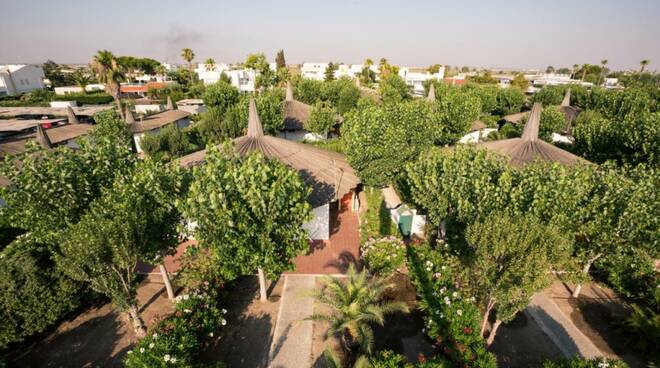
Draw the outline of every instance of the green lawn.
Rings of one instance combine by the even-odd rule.
[[[369,237],[378,238],[391,235],[399,236],[399,233],[397,227],[391,220],[389,210],[386,208],[383,196],[381,190],[373,187],[365,187],[364,191],[367,199],[367,209],[361,221],[361,227],[360,231],[361,235],[361,241],[364,243]]]

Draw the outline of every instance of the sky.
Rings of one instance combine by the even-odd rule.
[[[660,69],[660,0],[559,0],[549,1],[490,0],[436,1],[406,0],[327,0],[223,1],[197,0],[0,0],[0,63],[40,63],[49,59],[62,63],[87,63],[99,49],[108,49],[119,55],[150,57],[164,62],[181,63],[180,50],[185,47],[193,48],[198,63],[210,58],[227,63],[243,61],[248,53],[264,52],[272,62],[278,49],[284,49],[287,63],[335,61],[351,64],[362,63],[367,57],[377,60],[385,56],[393,65],[426,66],[436,63],[497,68],[544,68],[549,65],[557,67],[588,63],[595,64],[606,58],[610,68],[619,70],[637,68],[641,59],[651,59],[650,70]]]

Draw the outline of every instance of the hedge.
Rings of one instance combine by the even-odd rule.
[[[57,95],[53,97],[52,101],[76,101],[80,105],[90,105],[107,104],[113,102],[113,97],[106,93],[103,92],[99,93],[89,93],[85,94],[81,93],[74,93],[62,95]]]

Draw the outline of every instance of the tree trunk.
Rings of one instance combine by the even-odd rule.
[[[118,96],[114,96],[113,94],[113,97],[117,106],[119,115],[122,120],[125,120],[125,117],[122,109],[122,105],[120,100]]]
[[[267,300],[267,291],[265,282],[265,278],[263,270],[264,269],[258,268],[258,274],[260,290],[260,301],[262,302],[266,302]]]
[[[133,327],[138,338],[143,338],[146,334],[146,330],[142,321],[139,315],[137,306],[135,304],[131,304],[128,311],[131,320],[133,324]]]
[[[163,262],[159,266],[160,271],[167,291],[168,298],[172,301],[173,301],[175,297],[172,285],[169,276],[168,272]]]
[[[495,300],[492,298],[490,298],[485,312],[483,316],[483,319],[481,329],[480,336],[483,336],[484,333],[488,322],[488,318],[489,316],[491,311],[495,304]]]
[[[490,346],[494,341],[496,334],[497,330],[501,324],[502,322],[501,320],[497,319],[496,320],[492,328],[487,340],[487,345]]]
[[[588,274],[593,263],[602,256],[602,253],[600,253],[595,256],[588,260],[588,261],[583,268],[582,272],[586,275]],[[577,284],[576,287],[573,292],[572,295],[573,298],[578,298],[580,294],[582,286],[581,284]]]

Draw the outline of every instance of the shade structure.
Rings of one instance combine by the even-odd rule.
[[[174,106],[173,102],[171,98],[171,96],[167,96],[167,103],[166,110],[174,110]]]
[[[523,134],[520,138],[516,138],[478,143],[477,147],[500,153],[508,156],[512,165],[517,166],[524,166],[537,160],[541,160],[551,162],[555,162],[566,165],[572,165],[582,163],[589,163],[589,161],[557,147],[538,138],[538,136],[542,106],[540,103],[535,103],[533,107],[528,120],[523,130]]]
[[[479,120],[477,120],[471,123],[470,132],[473,132],[481,130],[487,128],[487,125],[483,122]]]
[[[347,161],[344,155],[315,147],[311,145],[295,142],[268,135],[264,135],[262,126],[257,113],[256,105],[251,98],[249,107],[248,130],[246,135],[233,140],[234,150],[238,155],[246,155],[252,152],[259,152],[267,157],[276,159],[288,166],[297,170],[303,179],[313,190],[308,201],[316,207],[337,199],[348,193],[359,185],[360,181]],[[207,152],[202,150],[180,158],[179,162],[182,167],[190,167],[203,163]]]
[[[135,122],[136,122],[132,113],[128,106],[127,106],[125,110],[125,120],[127,124],[135,124]]]
[[[42,126],[43,125],[37,125],[37,129],[36,138],[37,141],[43,148],[48,149],[52,148],[52,144],[47,134]]]
[[[575,120],[582,110],[579,107],[571,106],[570,102],[571,96],[571,91],[569,88],[566,92],[561,104],[559,108],[562,113],[563,113],[566,123],[565,129],[565,133],[570,133],[572,129],[572,125]]]
[[[435,90],[434,83],[431,83],[429,89],[429,91],[427,97],[427,101],[431,102],[435,102],[436,98],[435,94]]]
[[[75,114],[73,110],[70,106],[67,106],[67,113],[68,123],[71,124],[78,124],[80,123]]]
[[[284,115],[284,129],[290,131],[296,130],[300,130],[304,129],[304,125],[308,120],[310,116],[312,110],[311,106],[296,100],[285,100],[283,109]]]

